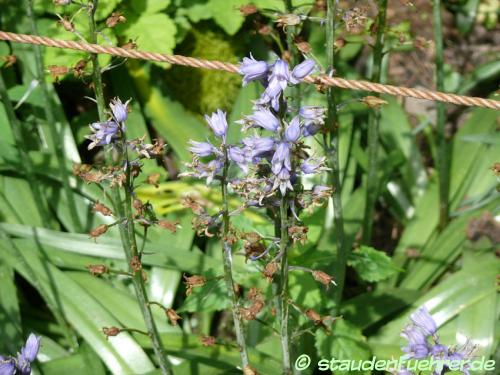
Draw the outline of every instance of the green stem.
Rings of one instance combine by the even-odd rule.
[[[368,159],[369,161],[366,188],[366,197],[363,228],[363,243],[367,244],[371,241],[374,209],[379,190],[378,183],[378,159],[379,137],[380,113],[377,109],[370,110],[368,121]],[[381,80],[383,49],[384,45],[386,22],[387,0],[379,0],[379,9],[376,24],[377,30],[376,35],[376,39],[373,56],[372,81],[379,83]]]
[[[287,252],[288,242],[288,231],[287,212],[288,210],[286,198],[282,196],[280,203],[280,252],[281,256],[280,267],[280,277],[278,294],[279,300],[280,335],[282,350],[283,374],[291,374],[290,348],[289,325],[288,282],[288,271],[289,273]]]
[[[224,269],[224,278],[229,299],[230,299],[236,339],[240,354],[243,369],[249,368],[249,361],[245,339],[243,322],[242,321],[238,296],[236,295],[232,271],[232,247],[227,241],[230,226],[229,219],[228,193],[227,188],[227,179],[229,163],[227,154],[227,150],[224,144],[224,166],[221,184],[221,190],[223,205],[222,236]]]
[[[120,218],[126,218],[126,225],[120,225],[119,228],[122,245],[130,268],[130,263],[134,256],[139,256],[136,239],[133,219],[131,189],[132,189],[130,167],[127,154],[127,147],[125,143],[125,135],[122,133],[122,147],[124,159],[127,165],[126,172],[126,181],[124,189],[124,202],[122,202],[120,192],[118,188],[112,188],[114,209]],[[155,323],[153,318],[141,272],[135,272],[132,280],[141,312],[159,365],[161,370],[162,374],[171,374],[168,361]],[[99,117],[100,121],[106,121],[106,112],[101,73],[97,55],[92,54],[91,59],[93,67],[93,80]],[[93,0],[92,7],[89,11],[89,23],[91,43],[95,43],[97,38],[94,15],[98,4],[98,0]]]
[[[440,218],[439,225],[442,230],[445,227],[449,219],[449,185],[450,181],[449,170],[449,143],[445,133],[445,125],[446,121],[445,114],[445,107],[443,103],[437,102],[437,108],[436,127],[438,148],[437,163],[437,167],[439,179],[439,216]],[[434,0],[433,7],[433,19],[436,56],[435,55],[436,77],[436,90],[444,92],[444,67],[442,26],[441,5],[441,0]]]
[[[50,92],[45,80],[44,66],[41,48],[37,45],[32,46],[34,52],[36,69],[36,75],[40,85],[44,99],[44,110],[50,133],[54,143],[54,147],[57,160],[58,168],[62,183],[63,190],[66,197],[71,218],[73,221],[74,226],[77,231],[83,231],[72,189],[71,190],[69,175],[66,166],[66,159],[64,147],[64,139],[63,135],[58,133],[56,117],[54,113],[53,103]],[[31,31],[33,35],[38,35],[32,0],[27,0],[27,13],[30,21]]]
[[[328,102],[327,111],[327,124],[330,129],[329,137],[328,157],[329,163],[332,170],[330,174],[330,182],[333,188],[333,192],[334,222],[336,230],[337,258],[335,275],[337,280],[338,285],[335,289],[335,295],[336,309],[338,310],[341,299],[345,281],[345,270],[347,262],[348,249],[345,248],[344,239],[344,228],[341,197],[341,186],[339,168],[339,128],[335,92],[334,88],[330,87],[327,92],[327,98]],[[335,39],[337,4],[337,0],[328,0],[326,33],[327,47],[327,60],[329,69],[334,69],[335,65],[335,47],[334,45]]]

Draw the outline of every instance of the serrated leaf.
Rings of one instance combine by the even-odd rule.
[[[140,49],[146,51],[169,54],[172,53],[176,43],[175,41],[176,27],[173,21],[166,14],[160,13],[144,13],[134,20],[132,19],[125,26],[122,33],[127,39],[136,39]]]
[[[348,264],[354,268],[362,279],[369,282],[376,282],[387,279],[399,271],[399,268],[394,265],[390,257],[389,257],[383,252],[367,246],[361,246],[360,248],[354,251],[349,254]]]

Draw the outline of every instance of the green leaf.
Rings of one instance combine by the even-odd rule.
[[[377,282],[389,278],[401,270],[394,265],[390,257],[389,257],[383,252],[367,246],[362,246],[349,254],[348,265],[352,266],[363,280],[370,282]]]
[[[16,353],[22,343],[22,334],[21,319],[16,287],[14,283],[14,273],[12,268],[0,259],[0,330],[2,333],[2,340],[0,340],[0,353]]]
[[[131,1],[131,5],[134,11],[139,14],[150,13],[156,13],[166,8],[171,4],[171,0],[144,0],[140,1]]]
[[[194,116],[186,111],[181,104],[164,95],[161,91],[150,82],[150,78],[145,68],[137,64],[130,63],[129,66],[129,71],[133,78],[135,83],[137,92],[143,104],[146,114],[151,120],[155,128],[167,142],[168,146],[172,148],[180,159],[187,162],[192,158],[187,149],[189,140],[192,139],[202,140],[208,136],[207,127]]]
[[[3,255],[9,264],[29,282],[37,288],[43,290],[60,308],[64,313],[65,317],[72,326],[91,346],[104,362],[112,373],[142,373],[154,369],[150,360],[129,334],[123,333],[108,340],[104,336],[101,331],[102,327],[109,326],[118,326],[118,322],[96,299],[64,273],[49,263],[38,254],[39,250],[35,248],[27,247],[19,249],[17,257],[16,250],[9,246],[0,243]],[[37,279],[33,279],[31,272],[35,275]]]
[[[140,49],[144,51],[171,54],[176,43],[175,41],[176,27],[174,22],[166,14],[160,13],[143,13],[137,18],[130,17],[127,23],[119,26],[118,32],[128,39],[136,39]],[[158,64],[164,67],[166,64]]]
[[[225,310],[229,305],[230,302],[227,295],[227,290],[224,279],[213,279],[208,281],[204,286],[193,288],[192,293],[187,297],[185,301],[177,311],[178,312],[198,312],[202,311],[204,312]]]
[[[334,358],[338,360],[356,361],[369,359],[370,351],[365,338],[359,329],[342,319],[333,323],[332,333],[328,335],[323,328],[316,332],[316,347],[321,358]],[[354,373],[358,374],[363,372],[351,371],[343,371],[341,366],[338,370],[333,373],[340,374]]]

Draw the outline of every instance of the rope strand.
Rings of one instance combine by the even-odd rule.
[[[105,46],[77,41],[58,40],[45,37],[0,31],[0,40],[29,44],[44,45],[42,46],[77,50],[92,53],[106,54],[120,57],[154,61],[206,69],[227,71],[233,73],[238,73],[238,65],[225,62],[201,59],[177,55],[169,55],[158,53],[141,51],[111,46]],[[366,91],[392,95],[450,103],[458,105],[481,107],[500,110],[500,101],[483,98],[466,96],[423,89],[417,89],[376,83],[360,80],[351,80],[323,75],[307,76],[304,81],[310,83],[361,91]]]

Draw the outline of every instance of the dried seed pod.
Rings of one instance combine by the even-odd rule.
[[[106,265],[102,264],[95,264],[93,265],[87,265],[86,267],[92,275],[93,276],[101,275],[105,274],[109,272],[109,269]]]
[[[282,14],[277,17],[276,21],[278,26],[281,27],[285,28],[289,26],[293,26],[297,25],[301,23],[301,18],[299,15],[293,14]]]
[[[159,220],[157,223],[160,227],[170,231],[172,233],[176,233],[179,223],[178,221],[174,222],[169,221],[165,220]]]
[[[108,228],[109,228],[108,225],[104,224],[102,224],[100,225],[89,232],[90,237],[94,239],[95,239],[100,236],[107,232]]]
[[[367,96],[360,100],[369,107],[372,108],[378,108],[383,105],[388,103],[387,102],[387,101],[375,96]]]
[[[126,22],[126,19],[121,12],[113,12],[110,17],[107,18],[106,23],[107,27],[112,28],[116,26],[117,24]]]
[[[206,279],[204,276],[198,275],[194,275],[189,277],[185,275],[184,276],[184,283],[187,287],[186,291],[186,295],[189,296],[192,292],[193,288],[198,287],[203,287],[206,283]]]
[[[63,26],[64,29],[69,32],[74,32],[75,30],[74,23],[70,21],[68,17],[67,16],[63,17],[58,16],[61,18],[57,21],[57,24]]]
[[[263,276],[267,279],[268,282],[272,282],[274,275],[278,270],[279,268],[278,263],[274,262],[271,262],[267,264],[263,272]]]
[[[102,204],[98,201],[96,201],[92,209],[92,212],[95,213],[99,212],[100,213],[105,216],[110,216],[112,215],[112,211],[106,206]]]
[[[14,55],[7,55],[2,57],[5,61],[5,65],[4,63],[3,68],[7,68],[12,66],[13,65],[17,62],[17,57]]]
[[[322,271],[313,271],[312,274],[314,279],[327,287],[327,290],[331,283],[332,284],[336,285],[336,284],[333,279],[333,277],[329,275]]]
[[[203,346],[207,347],[211,347],[215,345],[216,344],[216,340],[215,337],[211,336],[201,336],[200,338],[200,342],[201,342]]]
[[[307,54],[311,52],[311,45],[301,37],[299,37],[297,36],[294,40],[295,45],[299,51],[300,51],[305,54]]]
[[[173,326],[177,326],[178,325],[177,321],[182,319],[183,318],[179,316],[174,309],[170,308],[169,308],[165,310],[165,312],[170,322]]]
[[[62,77],[69,73],[69,68],[65,66],[61,66],[51,65],[47,67],[47,68],[52,77],[53,78],[57,80],[60,77]]]
[[[113,327],[103,327],[102,330],[104,334],[108,339],[108,337],[117,336],[121,331],[121,329],[117,327],[111,326]]]
[[[141,270],[142,269],[142,265],[141,261],[138,256],[133,256],[131,260],[130,261],[130,266],[133,272],[135,273]]]
[[[137,44],[134,40],[130,39],[129,40],[129,41],[123,45],[122,44],[121,48],[129,50],[134,50],[138,48]]]
[[[496,176],[500,176],[500,163],[498,162],[496,162],[491,168],[491,169],[494,173]]]
[[[53,2],[55,5],[62,6],[68,5],[70,4],[72,0],[53,0]]]
[[[258,375],[258,373],[255,369],[248,365],[243,369],[243,375]]]
[[[307,311],[306,309],[305,315],[317,325],[321,324],[322,322],[322,317],[317,312],[312,309],[308,309]]]
[[[80,59],[73,67],[73,73],[75,78],[79,78],[83,76],[87,64],[87,60],[85,59]]]
[[[288,229],[288,231],[289,235],[293,242],[293,243],[298,242],[299,242],[303,245],[306,243],[307,239],[308,228],[304,226],[293,226]]]

